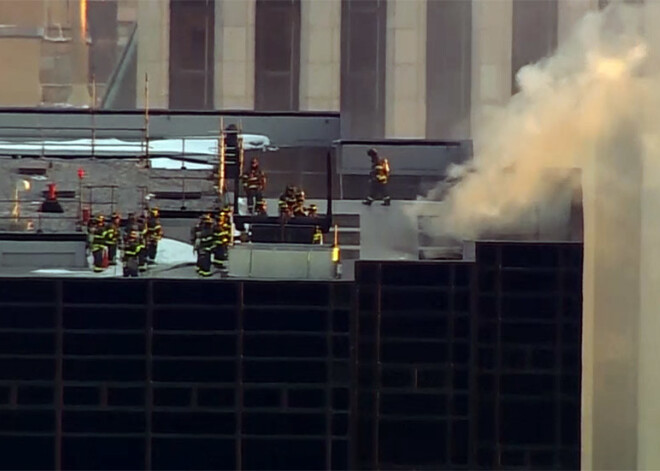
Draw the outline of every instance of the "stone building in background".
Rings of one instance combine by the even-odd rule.
[[[145,75],[149,76],[149,108],[194,109],[239,109],[273,111],[341,111],[343,138],[377,138],[388,137],[454,139],[470,137],[474,121],[507,101],[516,88],[514,77],[520,67],[548,55],[585,11],[605,6],[604,0],[113,0],[3,0],[0,4],[0,55],[5,66],[0,81],[0,106],[91,105],[95,93],[97,108],[127,109],[144,106]]]

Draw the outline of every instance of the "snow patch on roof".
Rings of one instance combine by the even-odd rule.
[[[186,243],[171,239],[164,238],[160,241],[156,258],[157,264],[161,264],[172,265],[184,263],[195,263],[197,259],[196,255],[193,252],[193,246]]]
[[[145,142],[128,141],[112,138],[101,138],[99,139],[42,140],[27,140],[22,142],[8,141],[0,141],[0,155],[23,155],[70,156],[80,153],[85,155],[112,156],[135,156],[144,155],[146,151]],[[150,140],[148,148],[150,156],[200,156],[209,157],[218,155],[218,139],[191,137],[180,139],[160,139]],[[250,134],[243,134],[243,150],[259,150],[264,151],[275,150],[267,136]]]
[[[150,158],[150,165],[152,169],[161,169],[182,170],[182,164],[185,165],[185,169],[190,170],[212,170],[213,166],[208,164],[193,162],[184,162],[184,161],[171,158],[163,157],[159,157],[155,158]]]

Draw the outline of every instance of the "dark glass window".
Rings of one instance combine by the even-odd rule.
[[[358,1],[342,0],[341,27],[341,130],[342,138],[379,138],[384,136],[385,110],[385,60],[386,28],[386,0],[362,0]]]
[[[213,0],[170,0],[170,109],[213,109],[214,39],[215,17]]]
[[[442,139],[467,138],[470,134],[471,82],[472,16],[472,3],[461,0],[446,0],[442,1],[429,1],[427,5],[427,71],[426,90],[427,104],[426,137]]]
[[[558,17],[558,5],[557,0],[513,0],[512,62],[512,93],[516,93],[519,89],[515,77],[519,70],[526,65],[534,63],[554,52],[557,45]]]
[[[299,108],[300,43],[300,0],[256,0],[255,90],[255,109],[260,110],[285,111],[295,110]]]

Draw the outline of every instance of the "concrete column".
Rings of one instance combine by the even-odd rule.
[[[604,470],[637,469],[637,349],[639,334],[640,246],[639,191],[622,195],[625,191],[616,181],[617,175],[600,162],[593,171],[591,186],[585,185],[585,225],[584,303],[583,312],[582,450],[582,469]],[[639,181],[628,188],[639,189]],[[639,167],[633,172],[639,177]]]
[[[426,23],[427,0],[388,0],[387,7],[386,59],[385,137],[412,138],[425,138],[426,120]]]
[[[631,138],[618,152],[620,162],[618,167],[607,161],[601,162],[589,199],[585,198],[585,251],[583,348],[582,469],[660,469],[660,395],[660,350],[657,345],[660,334],[660,209],[660,141],[656,127],[660,105],[660,96],[650,93],[642,97],[647,107],[635,105],[635,111],[642,110],[646,129],[635,153],[629,149],[636,142]],[[646,90],[660,90],[660,33],[656,26],[660,18],[660,2],[647,1],[643,7],[642,26],[649,46],[650,60],[646,69],[648,82]],[[603,146],[603,155],[614,155],[618,150]]]
[[[642,191],[641,279],[641,290],[638,383],[637,462],[638,469],[660,469],[660,394],[660,349],[657,342],[660,337],[660,142],[657,129],[653,129],[658,120],[659,96],[654,96],[647,108],[647,121],[652,128],[648,135],[653,139],[646,142]],[[657,26],[660,19],[660,2],[647,0],[644,5],[643,26],[652,61],[648,71],[654,79],[654,90],[660,90],[660,30]]]
[[[80,3],[76,3],[71,10],[72,40],[72,68],[71,83],[72,91],[68,101],[71,104],[78,106],[92,106],[92,97],[90,96],[88,72],[89,72],[89,47],[87,43],[87,39],[89,35],[88,13],[87,6]]]
[[[255,0],[217,0],[215,10],[216,14],[215,25],[215,78],[214,91],[215,107],[219,109],[254,109],[255,41],[255,22],[256,4]]]
[[[474,0],[472,11],[472,93],[471,97],[472,119],[471,118],[473,132],[478,126],[482,119],[487,119],[499,108],[508,102],[511,96],[512,38],[512,17],[513,9],[512,0]]]
[[[569,36],[576,25],[584,15],[590,11],[598,10],[598,0],[558,0],[558,45],[561,45]]]
[[[642,223],[641,214],[642,148],[637,136],[637,124],[632,122],[613,123],[618,135],[601,143],[594,152],[594,165],[585,171],[584,200],[585,229],[584,233],[583,330],[582,419],[582,470],[606,470],[641,469],[637,457],[638,435],[638,369],[640,329],[640,288],[642,284],[640,275]]]
[[[299,107],[301,111],[338,111],[340,104],[340,76],[341,72],[340,59],[341,0],[301,0],[300,86]]]
[[[42,93],[40,79],[40,65],[42,61],[42,51],[41,28],[46,26],[45,21],[46,3],[42,0],[27,2],[16,0],[3,0],[0,4],[0,22],[7,27],[0,30],[0,60],[5,66],[0,77],[0,103],[4,106],[35,106],[39,104],[42,98]]]
[[[145,101],[144,91],[145,73],[149,75],[149,108],[169,108],[169,58],[170,36],[170,2],[163,0],[139,0],[137,4],[138,37],[136,95],[138,108],[144,107]]]

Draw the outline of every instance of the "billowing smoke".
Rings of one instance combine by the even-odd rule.
[[[570,37],[559,47],[554,55],[520,70],[516,78],[520,91],[486,123],[477,124],[474,134],[474,160],[465,166],[452,168],[450,177],[456,182],[444,196],[447,215],[437,221],[442,224],[425,229],[435,237],[448,236],[461,239],[476,239],[492,233],[516,233],[533,212],[551,204],[560,186],[566,184],[568,171],[589,168],[590,159],[599,159],[599,151],[608,142],[617,142],[617,152],[625,154],[627,142],[632,152],[645,132],[643,108],[657,96],[648,76],[649,49],[641,33],[641,8],[616,4],[601,12],[588,13],[578,24]],[[439,199],[437,188],[426,199]]]

